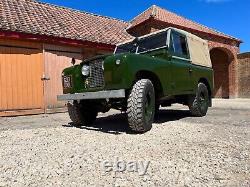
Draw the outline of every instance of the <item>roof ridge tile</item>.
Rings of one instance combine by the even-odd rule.
[[[150,6],[149,8],[142,12],[131,20],[130,22],[129,20],[129,23],[133,22],[135,20],[146,12],[153,8],[155,5]]]

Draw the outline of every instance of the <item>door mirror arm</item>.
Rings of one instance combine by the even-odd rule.
[[[74,66],[76,63],[76,62],[75,58],[72,58],[71,64]]]

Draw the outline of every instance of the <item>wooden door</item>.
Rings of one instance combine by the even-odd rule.
[[[63,94],[62,84],[62,80],[61,76],[63,69],[72,66],[71,62],[72,58],[76,58],[76,63],[80,63],[82,59],[82,56],[81,49],[76,48],[72,48],[62,47],[50,45],[46,45],[45,48],[45,77],[49,80],[45,80],[44,85],[45,83],[45,103],[47,111],[48,112],[55,112],[59,111],[65,107],[65,102],[61,102],[57,101],[57,95],[59,95]]]
[[[0,116],[18,115],[22,115],[24,111],[31,111],[24,114],[42,113],[44,108],[43,101],[44,100],[43,93],[43,84],[41,78],[43,70],[42,54],[42,50],[40,49],[21,46],[16,46],[4,45],[0,43]]]

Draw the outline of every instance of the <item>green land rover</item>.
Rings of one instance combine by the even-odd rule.
[[[160,106],[169,106],[173,103],[180,103],[188,106],[192,115],[200,117],[206,115],[208,108],[213,105],[211,99],[213,88],[213,73],[207,41],[185,31],[173,28],[167,28],[117,45],[114,54],[103,56],[97,56],[93,58],[85,60],[80,64],[65,69],[62,74],[63,86],[64,95],[59,95],[57,100],[64,101],[68,101],[68,111],[74,126],[88,126],[95,122],[98,112],[107,112],[112,108],[126,112],[129,126],[133,131],[141,133],[150,130],[156,113],[158,112]]]

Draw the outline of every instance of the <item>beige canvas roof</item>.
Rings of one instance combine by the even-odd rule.
[[[191,60],[193,64],[199,65],[207,67],[212,68],[212,65],[210,57],[208,43],[207,41],[202,39],[199,37],[190,33],[179,29],[173,28],[171,28],[171,29],[183,34],[186,35],[189,48],[190,56]]]

